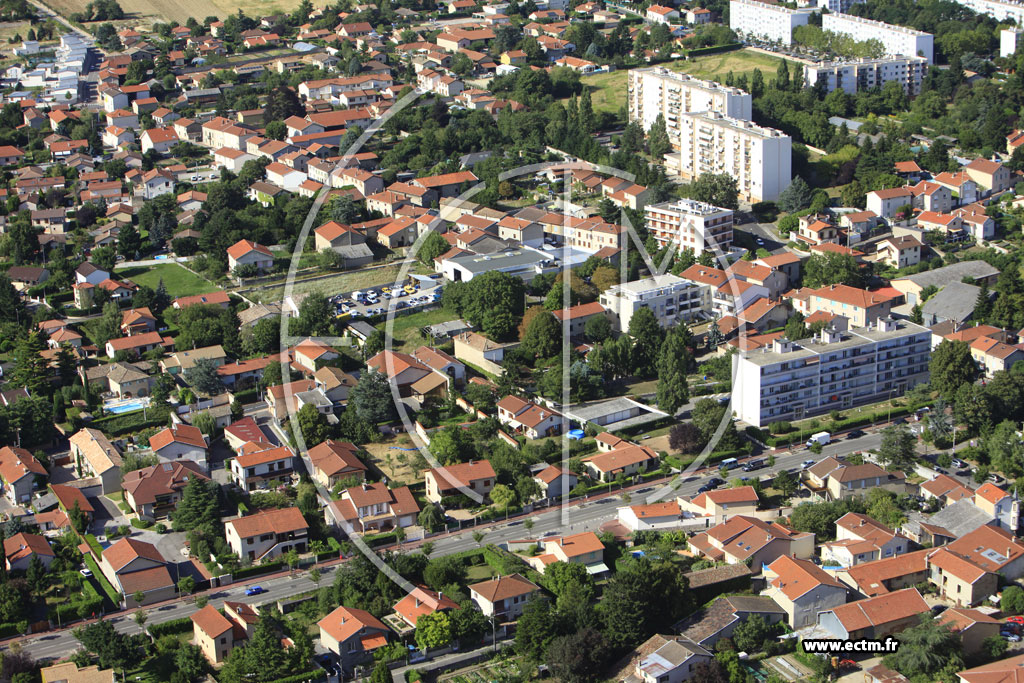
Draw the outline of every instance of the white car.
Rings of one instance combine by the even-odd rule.
[[[810,467],[814,466],[815,462],[814,460],[804,460],[801,467],[805,470],[810,468]]]

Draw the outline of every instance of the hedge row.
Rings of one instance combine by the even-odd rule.
[[[696,397],[705,396],[718,393],[725,393],[731,391],[731,382],[717,382],[719,383],[698,386],[691,389],[690,392],[691,397]]]
[[[83,535],[83,541],[89,546],[92,551],[94,555],[98,556],[102,555],[102,547],[94,535],[90,533]]]
[[[28,626],[27,622],[10,622],[6,623],[0,623],[0,638],[5,638],[20,635],[26,631]]]
[[[190,617],[184,617],[160,623],[152,624],[147,627],[149,634],[155,638],[159,638],[165,635],[176,635],[188,632],[193,630],[192,621]]]
[[[94,577],[98,582],[106,595],[114,606],[118,606],[121,601],[121,595],[109,582],[106,577],[100,570],[94,558],[90,555],[86,554],[84,560],[86,564],[92,572]],[[82,583],[87,585],[87,581]]]
[[[319,667],[306,672],[275,680],[271,683],[296,683],[317,682],[327,681],[327,676],[326,671]]]
[[[154,427],[163,427],[167,425],[169,413],[168,409],[151,408],[151,409],[135,411],[118,415],[109,415],[93,420],[90,426],[101,430],[110,435],[116,437]]]
[[[783,435],[769,435],[766,431],[751,426],[746,429],[747,433],[770,447],[786,446],[792,444],[802,444],[812,435],[821,431],[839,432],[872,424],[879,421],[886,421],[892,418],[905,416],[932,404],[931,400],[919,404],[894,407],[890,410],[886,410],[824,423],[817,428],[811,428],[793,431]]]
[[[241,568],[232,572],[232,578],[236,581],[253,576],[258,576],[279,571],[281,571],[285,566],[284,560],[279,558],[272,561]]]
[[[737,50],[743,47],[741,43],[732,43],[723,45],[691,49],[686,51],[687,57],[690,57],[713,54]]]

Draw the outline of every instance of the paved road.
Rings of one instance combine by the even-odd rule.
[[[578,502],[572,506],[551,508],[531,515],[533,526],[527,531],[521,518],[479,527],[485,534],[481,544],[500,544],[510,540],[598,530],[601,525],[617,516],[617,508],[624,504],[621,491],[613,495]],[[210,603],[219,608],[225,599],[260,604],[296,595],[317,588],[305,571],[290,575],[286,573],[255,579],[208,593]],[[804,460],[845,454],[877,448],[881,441],[879,432],[870,432],[857,439],[842,438],[824,447],[822,455],[816,457],[804,448],[776,453],[776,461],[773,467],[760,470],[750,476],[771,474],[784,469],[796,472]],[[629,492],[631,504],[670,499],[680,495],[692,495],[709,478],[718,474],[717,469],[708,469],[682,477],[675,477],[664,483],[635,487]],[[22,642],[27,652],[37,659],[68,656],[79,647],[69,629],[27,639]],[[429,539],[434,544],[431,557],[455,553],[479,547],[471,535],[475,528],[467,525],[463,530],[435,536]],[[185,599],[147,609],[148,625],[189,616],[197,610],[194,603]],[[119,631],[137,634],[139,628],[129,614],[118,613],[112,620]],[[320,565],[322,573],[320,586],[332,583],[338,559]],[[252,585],[260,585],[266,592],[257,596],[245,597],[245,589]],[[402,552],[415,552],[420,543],[405,543]],[[737,476],[743,476],[742,472],[734,471]]]
[[[38,0],[29,0],[30,3],[38,9],[44,17],[51,18],[62,24],[70,30],[92,40],[93,36],[83,29],[73,24]],[[105,52],[96,45],[96,49],[100,54],[105,56]]]

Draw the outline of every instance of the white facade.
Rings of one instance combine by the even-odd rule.
[[[1024,4],[1016,2],[1009,2],[1001,0],[957,0],[958,4],[962,5],[971,9],[980,14],[987,14],[993,17],[1000,22],[1012,19],[1019,25],[1024,24]]]
[[[826,62],[804,65],[804,82],[812,86],[822,81],[827,93],[839,89],[849,94],[854,94],[859,91],[882,87],[886,83],[892,81],[900,82],[909,96],[915,96],[920,93],[922,80],[928,66],[927,60],[922,57],[899,56],[877,59],[863,59],[844,62]]]
[[[730,0],[730,28],[743,36],[788,45],[792,44],[792,34],[795,27],[808,24],[809,17],[819,10],[815,8],[791,9],[780,5],[770,4],[756,0]]]
[[[1020,38],[1022,34],[1022,30],[1014,27],[1000,30],[1000,56],[1005,58],[1010,57],[1015,53],[1018,48]]]
[[[734,216],[734,211],[689,199],[682,199],[648,206],[645,210],[646,227],[662,249],[674,242],[679,250],[691,247],[696,257],[707,250],[716,254],[729,251],[732,243]]]
[[[732,393],[732,405],[738,419],[759,428],[779,420],[789,421],[899,396],[915,385],[928,381],[931,331],[912,322],[888,319],[864,328],[855,328],[845,332],[824,330],[819,337],[796,343],[781,338],[771,346],[737,358]]]
[[[823,8],[833,13],[837,12],[844,13],[848,12],[851,7],[856,4],[862,4],[866,2],[866,0],[818,0],[817,4],[819,8]]]
[[[681,144],[677,162],[669,154],[666,165],[677,172],[683,179],[692,180],[705,173],[726,173],[736,178],[741,198],[751,202],[774,201],[791,182],[791,138],[780,131],[714,113],[697,113],[681,117]]]
[[[822,15],[822,28],[827,31],[847,35],[858,41],[879,40],[882,44],[886,55],[921,56],[926,58],[929,64],[933,62],[933,35],[901,26],[870,20],[847,14],[832,13]]]
[[[671,144],[675,149],[679,149],[680,127],[680,117],[686,113],[712,111],[742,120],[752,120],[752,96],[740,89],[697,79],[685,74],[674,72],[662,66],[629,70],[627,91],[629,120],[638,122],[645,131],[649,130],[659,115],[663,115]]]
[[[670,327],[693,318],[696,312],[703,309],[703,300],[701,288],[693,283],[671,274],[663,274],[614,286],[605,291],[600,298],[600,304],[619,318],[619,330],[627,331],[633,314],[641,308],[649,308],[662,327]]]

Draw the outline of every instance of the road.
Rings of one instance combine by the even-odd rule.
[[[461,530],[434,536],[429,539],[433,544],[431,558],[473,549],[482,544],[501,544],[512,540],[586,531],[597,531],[601,525],[617,516],[617,509],[623,505],[622,491],[610,496],[600,494],[565,507],[558,506],[532,514],[533,527],[527,531],[523,517],[478,527],[485,535],[479,544],[472,537],[477,527],[467,526]],[[255,579],[208,593],[209,603],[219,608],[225,599],[258,605],[313,590],[316,586],[304,570],[290,575],[286,573]],[[797,450],[775,453],[775,464],[748,476],[763,476],[783,470],[797,471],[805,460],[877,449],[881,442],[881,433],[869,432],[857,439],[847,439],[839,435],[836,441],[825,446],[821,455],[814,455],[801,445]],[[628,490],[631,505],[692,495],[711,477],[718,475],[718,469],[710,468],[683,477],[678,476],[656,484],[651,483]],[[79,647],[69,629],[26,639],[21,644],[36,659],[68,656]],[[148,625],[189,616],[197,610],[193,601],[180,600],[147,609]],[[140,629],[129,614],[119,613],[111,619],[118,630],[127,633],[137,633]],[[332,583],[338,560],[320,566],[322,574],[320,586]],[[244,596],[247,586],[260,585],[266,592],[257,596]],[[399,550],[405,552],[415,552],[420,543],[412,541]],[[743,476],[742,472],[734,470],[735,476]],[[959,478],[964,484],[968,478]]]
[[[70,30],[93,41],[93,36],[83,29],[73,24],[38,0],[29,0],[29,2],[39,10],[44,17],[52,18],[62,24]],[[97,45],[95,49],[100,52],[101,56],[105,54]]]

